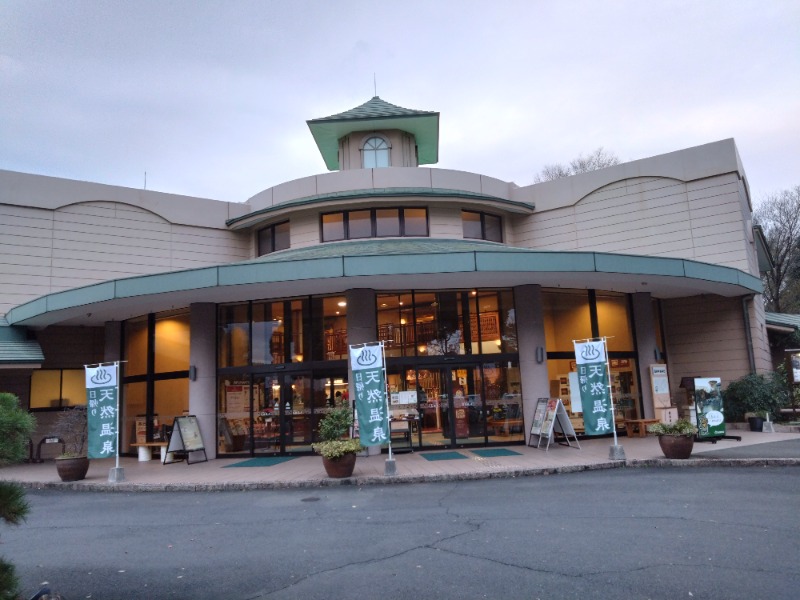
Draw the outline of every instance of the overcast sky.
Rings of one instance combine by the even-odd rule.
[[[327,171],[305,121],[349,110],[377,94],[384,100],[408,108],[440,112],[440,168],[473,171],[527,186],[546,163],[563,162],[602,146],[628,161],[732,137],[737,143],[756,203],[766,194],[800,184],[800,1],[723,1],[417,0],[256,1],[78,1],[0,0],[0,168],[140,188],[147,174],[147,189],[239,202],[277,183]]]

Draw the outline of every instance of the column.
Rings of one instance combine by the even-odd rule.
[[[636,337],[638,375],[642,394],[643,411],[642,418],[651,419],[655,417],[649,370],[649,365],[659,362],[658,348],[651,294],[640,292],[632,294],[633,318],[634,329]]]
[[[514,296],[520,367],[522,393],[524,401],[524,427],[526,442],[529,442],[529,434],[537,398],[549,397],[549,380],[547,364],[545,331],[541,289],[540,285],[525,285],[514,288]]]
[[[217,452],[216,427],[216,397],[217,393],[216,378],[216,305],[212,303],[195,303],[190,306],[190,348],[189,413],[197,417],[207,456],[210,459],[216,458]]]
[[[377,328],[377,317],[376,294],[373,289],[351,289],[346,292],[347,312],[347,333],[348,345],[366,343],[378,341]],[[353,377],[352,372],[348,366],[349,397],[352,401],[356,396],[352,389]],[[381,450],[380,446],[370,446],[368,450],[369,455],[378,455]]]

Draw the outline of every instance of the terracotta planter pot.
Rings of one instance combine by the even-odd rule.
[[[89,459],[86,457],[78,457],[74,458],[55,458],[57,471],[59,476],[62,481],[67,482],[82,480],[85,478],[89,468]]]
[[[343,478],[352,476],[357,456],[355,453],[350,453],[335,459],[329,459],[322,456],[323,465],[328,476],[332,478]]]
[[[665,457],[671,459],[686,459],[690,457],[693,447],[694,439],[694,435],[683,435],[679,436],[673,435],[662,435],[658,437],[660,446]]]

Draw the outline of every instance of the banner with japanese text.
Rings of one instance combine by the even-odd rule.
[[[379,343],[365,345],[350,346],[351,367],[353,374],[355,396],[354,400],[358,418],[359,434],[362,446],[377,446],[389,442],[389,418],[387,406],[384,367],[383,346]]]
[[[117,450],[118,377],[116,364],[103,366],[85,368],[85,375],[87,395],[88,441],[88,458],[107,458],[116,456]]]
[[[585,431],[585,435],[601,435],[613,432],[613,419],[609,386],[605,340],[599,341],[574,342],[579,387],[582,406]]]

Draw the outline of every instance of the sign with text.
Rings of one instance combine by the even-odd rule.
[[[585,434],[590,436],[607,434],[613,432],[613,421],[607,364],[606,345],[604,340],[597,341],[574,342],[578,379],[584,422]]]
[[[358,417],[359,435],[362,446],[378,446],[389,442],[389,419],[386,395],[383,349],[383,345],[379,342],[365,345],[350,346],[350,360],[353,373],[355,396],[354,401]]]
[[[694,391],[695,400],[696,418],[699,438],[706,438],[718,437],[726,435],[726,428],[723,409],[723,401],[720,389],[721,382],[720,378],[694,378],[695,393]]]
[[[106,458],[116,456],[117,452],[118,418],[118,386],[117,365],[107,365],[95,367],[85,367],[85,375],[87,395],[88,441],[88,458]]]

